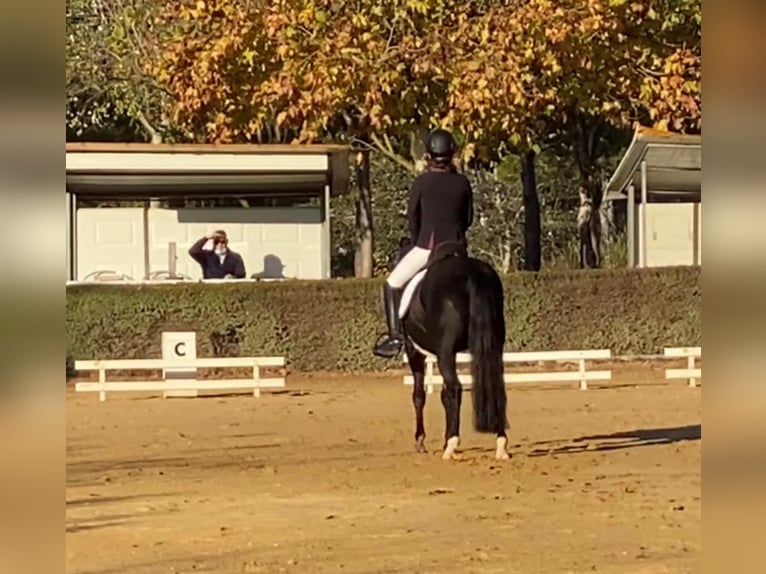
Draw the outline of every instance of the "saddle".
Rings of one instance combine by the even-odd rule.
[[[420,297],[412,299],[419,285],[422,281],[430,267],[435,263],[450,257],[468,257],[467,249],[464,243],[457,241],[446,241],[437,245],[432,251],[424,268],[414,275],[412,279],[408,282],[403,291],[399,309],[399,316],[401,320],[406,316],[412,305],[416,306],[420,304]]]
[[[459,241],[444,241],[446,242],[439,243],[432,251],[425,269],[426,269],[437,261],[450,257],[467,257],[468,255],[466,247],[464,243]]]

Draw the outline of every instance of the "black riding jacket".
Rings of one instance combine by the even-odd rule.
[[[467,178],[453,170],[430,169],[418,175],[411,186],[408,208],[409,226],[413,244],[419,247],[431,250],[437,245],[445,241],[458,241],[466,245],[466,233],[473,221],[473,197],[471,185]]]

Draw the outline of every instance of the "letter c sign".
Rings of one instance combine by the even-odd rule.
[[[177,356],[181,357],[186,356],[185,347],[185,342],[178,342],[174,347],[174,352]]]

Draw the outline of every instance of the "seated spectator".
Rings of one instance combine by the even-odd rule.
[[[228,248],[228,241],[225,231],[218,230],[201,238],[190,247],[189,253],[192,258],[200,264],[204,279],[229,279],[236,278],[241,279],[246,277],[246,271],[242,257]]]

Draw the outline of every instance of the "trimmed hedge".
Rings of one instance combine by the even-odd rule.
[[[376,358],[370,351],[376,337],[384,328],[380,298],[381,280],[347,280],[171,285],[132,286],[122,285],[80,285],[67,287],[66,310],[67,356],[77,358],[159,358],[162,330],[188,330],[197,332],[199,356],[285,355],[293,371],[374,371],[401,367],[400,363]],[[634,270],[607,270],[546,273],[517,273],[505,276],[507,350],[610,349],[616,354],[660,353],[664,346],[701,345],[701,268],[681,267]]]

